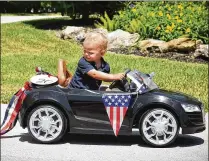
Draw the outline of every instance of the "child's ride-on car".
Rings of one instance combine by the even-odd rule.
[[[166,146],[174,142],[179,133],[179,129],[182,128],[182,134],[189,134],[201,132],[205,130],[204,112],[203,103],[193,97],[180,93],[159,89],[152,79],[154,74],[147,74],[137,71],[126,70],[126,78],[120,81],[114,81],[106,90],[104,87],[99,90],[95,90],[64,88],[57,83],[57,81],[45,76],[43,78],[39,75],[31,80],[32,90],[26,91],[27,95],[23,102],[19,115],[19,120],[21,127],[25,128],[27,127],[31,136],[37,141],[43,143],[53,143],[61,139],[66,132],[72,133],[93,134],[127,135],[132,135],[132,128],[138,128],[141,136],[145,142],[153,146],[160,147]],[[121,106],[128,106],[122,110]],[[120,108],[119,112],[115,111],[118,107]]]

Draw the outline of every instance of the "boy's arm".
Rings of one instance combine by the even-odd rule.
[[[120,80],[126,75],[123,73],[113,74],[109,74],[99,71],[98,71],[94,69],[93,69],[89,71],[88,70],[87,74],[95,79],[101,80],[103,81],[110,82],[116,80]]]
[[[61,59],[59,59],[58,64],[58,76],[57,74],[59,84],[62,86],[64,86],[64,87],[68,85],[72,78],[72,74],[67,70],[66,61],[65,61]]]

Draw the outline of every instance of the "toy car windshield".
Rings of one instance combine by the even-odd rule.
[[[127,77],[131,80],[130,87],[132,92],[135,91],[135,92],[144,93],[154,89],[157,89],[158,87],[153,81],[152,79],[154,75],[154,73],[148,74],[146,74],[136,70],[134,70],[127,73]]]

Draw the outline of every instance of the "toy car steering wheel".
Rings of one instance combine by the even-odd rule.
[[[125,75],[125,77],[121,80],[116,80],[111,83],[109,87],[109,89],[113,89],[113,88],[118,86],[120,90],[121,89],[123,91],[127,91],[128,90],[126,86],[125,88],[125,86],[127,82],[126,78],[125,78],[127,74],[128,73],[132,70],[129,69],[126,69],[124,73]]]

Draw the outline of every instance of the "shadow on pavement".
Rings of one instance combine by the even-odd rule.
[[[47,19],[35,20],[27,21],[23,22],[24,24],[31,25],[36,28],[38,29],[47,30],[61,30],[65,28],[63,27],[70,26],[84,26],[88,27],[87,26],[91,27],[95,25],[94,24],[97,19],[92,18],[84,20],[82,19],[77,19],[73,20],[68,18],[54,18],[52,19]]]
[[[75,144],[80,145],[78,144],[85,145],[98,145],[117,146],[126,146],[137,145],[141,147],[152,148],[153,148],[145,143],[139,135],[125,136],[119,136],[116,138],[115,136],[111,135],[98,135],[80,134],[66,134],[57,144],[64,144],[68,143],[71,144]],[[172,145],[166,147],[166,148],[183,147],[188,147],[200,145],[204,143],[204,140],[201,138],[195,136],[185,135],[179,135],[176,140]],[[10,136],[3,137],[5,138],[20,137],[20,139],[18,139],[22,142],[28,142],[34,144],[39,144],[27,133],[23,133],[22,135]]]
[[[187,135],[179,135],[179,138],[178,136],[174,144],[173,145],[173,146],[186,147],[194,146],[203,144],[204,142],[205,141],[201,138],[195,136]]]
[[[28,133],[25,133],[21,135],[6,136],[0,136],[0,139],[5,139],[10,138],[21,137],[26,134]]]

